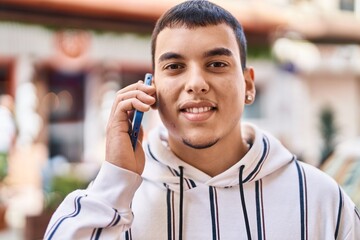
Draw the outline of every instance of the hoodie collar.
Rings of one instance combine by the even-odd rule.
[[[212,177],[188,164],[179,159],[169,148],[167,142],[167,130],[162,126],[157,127],[150,132],[147,140],[144,144],[147,159],[143,176],[143,178],[170,188],[176,191],[179,187],[179,167],[182,166],[184,173],[184,189],[188,190],[200,184],[217,187],[231,187],[239,184],[239,172],[240,166],[244,165],[243,174],[243,183],[255,181],[268,175],[280,168],[292,160],[293,156],[279,141],[270,134],[263,131],[251,124],[247,123],[242,123],[242,132],[245,139],[251,146],[251,147],[244,157],[231,167],[217,176]]]

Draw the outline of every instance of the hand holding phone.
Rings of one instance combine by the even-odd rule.
[[[134,115],[132,121],[132,128],[130,133],[130,137],[133,149],[135,151],[136,146],[138,137],[140,130],[142,120],[143,116],[143,112],[136,110],[135,109]],[[144,80],[144,84],[149,85],[151,85],[152,79],[152,74],[148,73],[145,76]]]

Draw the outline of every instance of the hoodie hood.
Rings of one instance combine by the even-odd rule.
[[[263,131],[251,124],[243,123],[242,128],[243,137],[249,143],[251,147],[244,157],[231,167],[217,176],[212,177],[188,164],[179,159],[170,149],[167,142],[167,130],[162,126],[157,127],[150,132],[144,146],[147,158],[144,171],[142,175],[144,179],[169,188],[174,191],[178,192],[180,188],[179,180],[180,174],[180,168],[183,168],[184,188],[185,191],[195,187],[200,184],[216,187],[230,187],[239,185],[239,170],[242,165],[242,183],[245,184],[262,178],[270,174],[293,160],[294,156],[275,138],[270,134]]]

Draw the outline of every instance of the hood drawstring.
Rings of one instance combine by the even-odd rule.
[[[180,195],[179,212],[179,240],[182,240],[183,224],[183,200],[184,188],[183,184],[184,180],[183,171],[183,166],[179,166],[180,174]]]
[[[239,181],[240,195],[243,212],[244,219],[246,227],[246,229],[248,240],[252,240],[249,223],[245,200],[243,186],[243,172],[245,167],[243,164],[240,168],[239,173]],[[179,212],[179,240],[182,240],[183,226],[183,214],[184,186],[183,184],[184,180],[184,168],[183,166],[179,166],[180,174],[180,191]]]
[[[249,223],[245,200],[243,186],[243,171],[245,167],[246,166],[242,165],[240,166],[239,175],[239,182],[240,194],[241,202],[243,210],[243,214],[246,227],[247,234],[248,240],[252,240],[251,235]]]
[[[243,172],[245,167],[243,164],[240,168],[239,173],[239,181],[240,195],[243,212],[244,219],[246,227],[246,229],[248,240],[252,240],[249,223],[245,200],[243,186]],[[184,168],[183,166],[179,166],[180,174],[180,191],[179,212],[179,240],[182,240],[183,226],[183,212],[184,188],[183,184],[184,180],[184,171],[183,173]]]

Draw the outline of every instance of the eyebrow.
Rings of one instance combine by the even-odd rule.
[[[159,57],[159,58],[158,62],[167,61],[165,60],[174,59],[183,59],[185,58],[181,55],[173,52],[167,52],[163,54]]]
[[[216,48],[208,51],[203,54],[203,57],[222,56],[231,56],[233,55],[231,51],[230,50],[226,48],[220,47],[221,48]]]
[[[221,56],[231,56],[233,55],[231,51],[230,50],[226,48],[221,47],[219,48],[212,49],[208,51],[206,51],[203,55],[203,57]],[[160,64],[160,62],[172,59],[183,59],[185,58],[181,55],[177,53],[171,52],[166,52],[160,56],[158,61]]]

